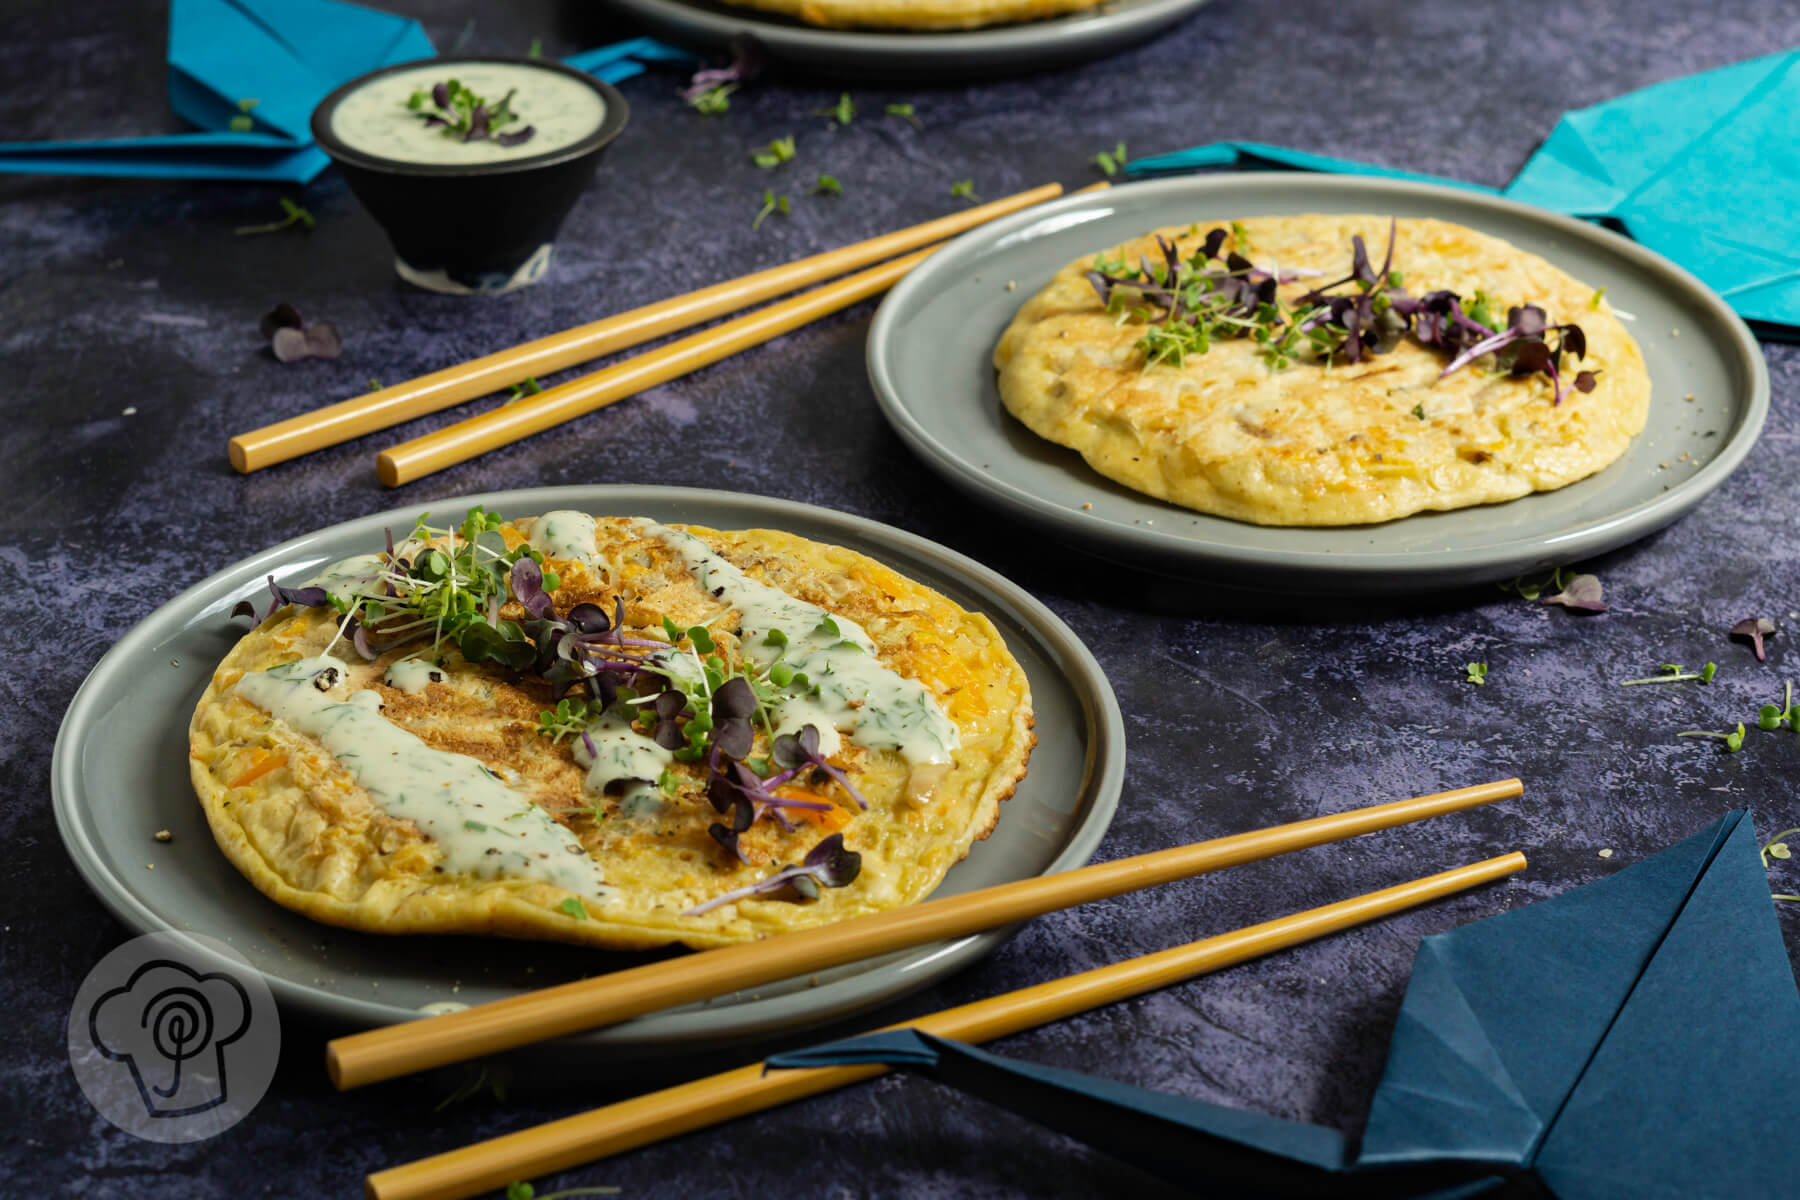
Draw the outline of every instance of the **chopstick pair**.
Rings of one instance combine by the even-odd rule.
[[[886,290],[945,239],[1002,216],[1060,196],[1061,184],[1049,184],[928,222],[641,307],[504,350],[232,437],[228,454],[235,469],[247,473],[428,414],[532,378],[605,356],[860,268],[870,267],[836,282],[645,354],[386,450],[378,456],[378,475],[387,486],[398,486],[686,374]]]
[[[516,1180],[542,1176],[880,1075],[885,1066],[853,1066],[774,1071],[759,1063],[651,1093],[371,1174],[364,1182],[370,1200],[458,1200]],[[942,1037],[980,1043],[1065,1018],[1099,1006],[1228,967],[1510,875],[1527,866],[1524,856],[1515,852],[1346,900],[885,1027],[890,1030],[911,1027]]]
[[[641,1015],[919,945],[953,939],[1086,903],[1521,795],[1520,780],[1508,779],[1319,817],[999,885],[897,909],[567,983],[454,1012],[337,1038],[326,1045],[326,1066],[333,1082],[341,1091],[618,1022]]]

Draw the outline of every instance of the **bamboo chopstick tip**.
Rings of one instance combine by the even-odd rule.
[[[240,473],[247,474],[251,473],[261,465],[251,462],[250,449],[240,436],[233,436],[228,443],[228,456],[232,466]]]

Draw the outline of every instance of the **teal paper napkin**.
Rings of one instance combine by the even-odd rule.
[[[1769,337],[1800,338],[1800,208],[1793,199],[1800,175],[1800,52],[1793,50],[1662,83],[1565,115],[1502,195],[1569,215],[1615,221],[1633,237],[1694,273]],[[1130,162],[1125,173],[1137,177],[1229,165],[1265,165],[1432,182],[1489,192],[1478,185],[1256,143],[1222,142]]]
[[[883,1033],[773,1057],[770,1068],[879,1063],[919,1073],[1009,1108],[1186,1186],[1236,1195],[1465,1197],[1490,1194],[1515,1179],[1561,1200],[1678,1200],[1782,1195],[1800,1175],[1800,1141],[1791,1130],[1791,1077],[1778,1056],[1800,1042],[1800,1004],[1748,813],[1739,810],[1696,836],[1599,882],[1422,941],[1360,1147],[1331,1130],[1021,1062],[911,1030]]]
[[[172,135],[92,141],[0,143],[0,172],[134,177],[251,180],[306,183],[329,165],[329,158],[311,143],[310,116],[317,103],[343,82],[383,66],[435,56],[436,50],[417,22],[338,0],[171,0],[168,47],[169,99],[172,109],[199,131]],[[565,61],[612,83],[640,74],[647,61],[689,61],[684,52],[643,37],[578,54]],[[245,114],[252,119],[251,131],[232,131],[232,120]],[[256,100],[246,113],[239,101]]]

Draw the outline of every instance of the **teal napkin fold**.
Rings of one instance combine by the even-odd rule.
[[[195,132],[135,138],[0,144],[0,172],[243,180],[306,183],[329,165],[329,158],[311,143],[310,116],[317,103],[343,82],[383,66],[435,56],[436,51],[422,28],[414,21],[338,0],[171,0],[167,57],[169,102],[175,113],[199,129]],[[690,61],[687,53],[645,37],[584,52],[564,61],[615,84],[642,72],[647,61]],[[248,115],[252,127],[246,131],[232,130],[232,120]]]
[[[1643,88],[1589,108],[1568,111],[1502,195],[1573,216],[1614,221],[1633,237],[1697,275],[1768,336],[1800,339],[1800,207],[1793,202],[1800,171],[1800,52],[1792,50]],[[1256,143],[1223,142],[1132,161],[1126,175],[1138,177],[1230,165],[1263,165],[1431,182],[1490,192],[1479,185]]]
[[[1693,837],[1604,880],[1422,941],[1360,1146],[1331,1130],[1027,1063],[910,1030],[881,1033],[770,1058],[772,1068],[880,1063],[921,1074],[1006,1107],[1179,1183],[1236,1195],[1465,1197],[1489,1194],[1513,1179],[1562,1200],[1773,1196],[1800,1177],[1800,1141],[1791,1131],[1791,1075],[1769,1056],[1800,1042],[1800,1004],[1748,812],[1737,811]]]

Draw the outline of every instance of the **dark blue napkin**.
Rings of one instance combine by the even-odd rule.
[[[772,1057],[771,1068],[880,1063],[923,1074],[1026,1115],[1178,1183],[1229,1186],[1267,1195],[1475,1196],[1523,1176],[1563,1200],[1774,1196],[1800,1178],[1800,1139],[1791,1130],[1792,1074],[1771,1058],[1800,1043],[1800,1005],[1749,816],[1740,810],[1692,838],[1597,883],[1422,941],[1360,1147],[1334,1131],[1016,1061],[909,1029]]]
[[[1503,194],[1513,199],[1567,214],[1608,219],[1703,280],[1747,319],[1762,322],[1778,337],[1800,336],[1800,206],[1793,199],[1800,182],[1800,50],[1793,50],[1650,86],[1588,108],[1567,112]],[[1237,163],[1427,181],[1486,191],[1491,189],[1386,167],[1249,142],[1223,142],[1132,161],[1125,172],[1137,178]]]

